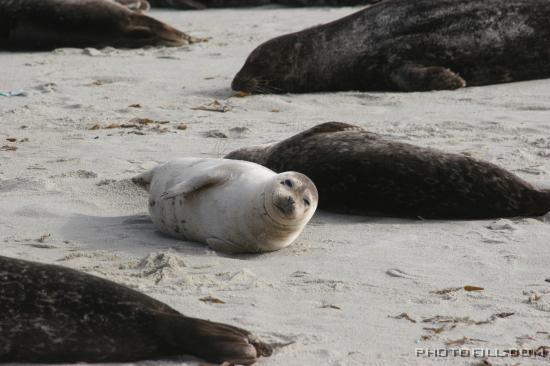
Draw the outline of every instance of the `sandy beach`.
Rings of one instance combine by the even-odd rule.
[[[166,303],[186,315],[229,323],[253,331],[276,347],[272,357],[259,360],[259,365],[482,365],[483,358],[417,358],[416,348],[536,348],[550,345],[550,213],[544,217],[472,221],[428,221],[339,215],[318,211],[299,239],[286,249],[263,255],[228,256],[212,251],[204,245],[169,238],[156,231],[147,214],[147,194],[128,179],[174,156],[220,157],[238,147],[280,140],[324,121],[354,122],[369,130],[402,141],[468,155],[494,163],[541,187],[550,187],[550,79],[440,92],[414,93],[364,93],[356,92],[235,97],[229,83],[254,47],[275,36],[340,18],[360,8],[291,9],[267,8],[184,12],[153,10],[151,15],[207,42],[177,48],[113,49],[59,49],[52,52],[22,53],[0,52],[0,90],[24,90],[26,96],[0,97],[0,254],[66,266],[126,284]],[[488,358],[488,365],[544,365],[548,359]],[[198,360],[186,359],[142,362],[148,365],[197,365]]]

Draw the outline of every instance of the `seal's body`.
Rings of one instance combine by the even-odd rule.
[[[34,49],[45,50],[61,47],[102,47],[106,46],[123,47],[141,47],[147,45],[156,45],[177,46],[189,43],[193,41],[191,37],[157,20],[134,11],[114,1],[94,0],[5,0],[0,2],[0,49],[21,50],[30,50]],[[139,7],[141,2],[126,4]]]
[[[0,362],[50,363],[99,362],[126,362],[170,356],[188,354],[219,363],[252,364],[261,356],[270,354],[270,349],[247,331],[227,325],[184,316],[167,305],[129,288],[104,279],[63,267],[26,261],[0,256]]]
[[[149,212],[154,223],[163,232],[181,239],[205,243],[215,250],[234,253],[249,252],[263,252],[277,250],[290,245],[298,236],[313,215],[317,205],[317,191],[312,182],[304,175],[293,172],[277,174],[266,168],[254,163],[220,159],[181,158],[164,163],[133,179],[137,183],[146,187],[150,193],[149,204]]]
[[[276,38],[261,45],[252,52],[232,83],[232,89],[258,93],[339,91],[350,90],[373,91],[422,91],[448,89],[550,77],[550,28],[547,23],[550,16],[550,2],[546,0],[391,0],[378,3],[358,12],[330,23]]]
[[[382,0],[149,0],[149,1],[153,7],[164,7],[182,9],[194,9],[217,8],[240,7],[249,7],[271,5],[279,5],[296,7],[329,6],[348,6],[365,5],[377,2]]]
[[[492,164],[461,155],[448,153],[385,139],[358,126],[343,123],[329,122],[314,127],[279,143],[254,147],[243,148],[230,153],[225,158],[253,161],[276,171],[295,170],[308,175],[315,183],[319,191],[321,208],[340,212],[371,215],[449,219],[473,219],[501,217],[542,215],[550,210],[550,191],[538,189],[511,173]]]

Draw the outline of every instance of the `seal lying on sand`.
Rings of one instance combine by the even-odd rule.
[[[276,38],[262,44],[252,52],[232,82],[232,89],[255,93],[311,92],[356,90],[367,91],[423,91],[460,88],[466,85],[475,86],[550,77],[550,28],[547,23],[550,16],[550,0],[392,0],[381,2],[351,15],[330,23]]]
[[[154,45],[177,46],[193,42],[193,38],[161,22],[137,12],[133,12],[126,7],[113,1],[97,0],[6,0],[0,2],[0,49],[18,49],[22,50],[37,49],[45,50],[60,47],[102,47],[106,46],[125,47],[141,47],[147,45]]]
[[[247,331],[232,326],[184,316],[165,304],[129,288],[104,279],[59,266],[42,264],[0,256],[0,362],[35,363],[126,362],[187,354],[196,356],[217,363],[227,362],[239,364],[253,364],[258,357],[271,355],[269,347]]]
[[[198,9],[213,8],[236,7],[249,7],[269,5],[279,5],[299,7],[330,6],[346,6],[365,5],[377,2],[382,0],[149,0],[149,1],[153,7],[165,7],[181,9]]]
[[[253,161],[276,171],[294,170],[308,175],[315,183],[319,191],[321,208],[341,212],[371,215],[380,214],[389,216],[452,219],[474,219],[519,216],[537,216],[550,211],[550,190],[538,190],[518,177],[492,164],[461,155],[448,153],[385,139],[360,127],[344,123],[328,122],[314,127],[278,143],[244,148],[232,152],[224,158]]]
[[[149,209],[153,222],[163,232],[178,238],[205,243],[215,250],[234,253],[259,252],[274,251],[288,246],[297,238],[313,215],[317,206],[317,191],[313,183],[303,174],[292,172],[277,174],[266,168],[253,163],[219,159],[181,158],[162,164],[145,173],[133,178],[134,182],[146,187],[150,194]]]

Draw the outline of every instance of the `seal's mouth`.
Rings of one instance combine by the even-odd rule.
[[[240,91],[248,93],[259,94],[278,94],[283,92],[282,90],[272,85],[270,80],[263,78],[243,78],[238,73],[232,81],[231,88],[235,91]]]
[[[237,75],[238,76],[235,76],[232,82],[231,87],[234,91],[250,92],[250,88],[249,83],[244,80]]]
[[[267,207],[268,204],[267,199],[268,195],[264,200],[263,208],[265,214],[269,219],[272,223],[279,227],[291,228],[296,227],[301,225],[300,220],[296,220],[297,218],[295,214],[293,217],[288,216],[285,212],[287,209],[282,205],[278,204],[274,202],[272,204],[277,210],[269,210]]]
[[[293,198],[289,197],[278,197],[274,199],[274,206],[282,213],[284,217],[290,220],[293,220],[297,218],[297,211],[296,204]]]

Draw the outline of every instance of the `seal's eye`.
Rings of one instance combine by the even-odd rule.
[[[291,180],[287,179],[282,182],[281,183],[291,188],[293,187],[293,182]]]
[[[308,206],[310,206],[310,201],[308,199],[304,198],[303,200],[305,205]]]

